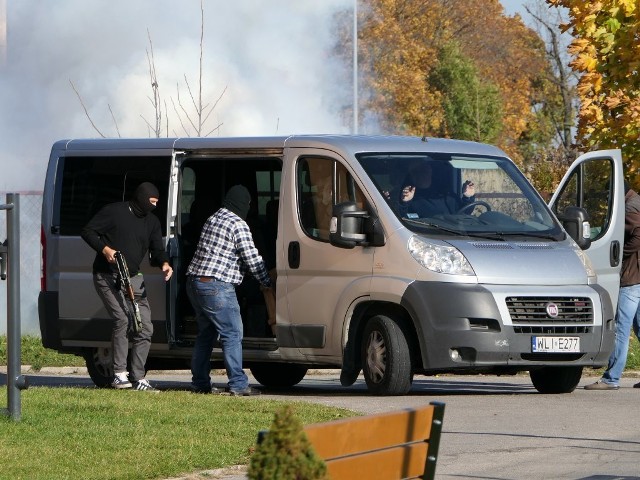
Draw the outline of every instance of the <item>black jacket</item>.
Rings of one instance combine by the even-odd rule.
[[[126,260],[130,275],[136,275],[140,269],[140,265],[146,254],[150,252],[150,265],[161,267],[164,262],[168,262],[168,257],[162,245],[162,236],[160,223],[156,215],[150,214],[140,217],[135,215],[131,209],[129,202],[117,202],[105,206],[93,217],[81,232],[82,237],[97,253],[93,265],[93,272],[109,273],[115,271],[115,266],[108,263],[102,252],[103,248],[107,246],[122,252]]]

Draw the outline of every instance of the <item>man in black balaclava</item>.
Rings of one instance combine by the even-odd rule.
[[[214,341],[219,337],[222,348],[228,379],[227,392],[237,396],[258,395],[259,391],[249,386],[247,377],[242,368],[242,346],[243,326],[235,289],[243,280],[244,271],[248,270],[265,289],[271,288],[271,281],[262,258],[255,246],[250,229],[245,220],[249,211],[251,197],[245,186],[237,185],[230,188],[219,210],[209,217],[202,230],[198,246],[187,271],[187,293],[196,313],[198,332],[192,356],[192,391],[199,393],[219,392],[210,383],[211,357]]]
[[[145,365],[150,347],[153,330],[150,309],[140,264],[149,251],[151,265],[159,267],[164,273],[165,282],[169,280],[173,272],[163,245],[161,227],[157,216],[148,214],[155,208],[159,198],[159,191],[152,183],[144,182],[137,187],[130,201],[111,203],[102,208],[89,222],[80,235],[97,252],[93,265],[94,286],[106,309],[114,322],[112,336],[114,378],[111,384],[112,388],[121,389],[132,388],[143,391],[156,391],[145,378]],[[142,331],[132,333],[131,372],[127,371],[130,316],[121,283],[118,278],[115,257],[117,251],[122,252],[131,276],[130,280],[140,311],[142,322]]]
[[[155,209],[159,196],[158,189],[151,182],[144,182],[138,186],[134,193],[133,197],[130,201],[130,205],[133,212],[137,217],[143,217]]]

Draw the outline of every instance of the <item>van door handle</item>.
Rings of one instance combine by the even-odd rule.
[[[616,240],[611,243],[610,250],[610,265],[613,267],[619,266],[618,265],[620,261],[620,245],[619,241]]]
[[[288,246],[288,259],[289,267],[293,269],[299,268],[300,264],[300,247],[299,242],[295,241],[291,241]]]

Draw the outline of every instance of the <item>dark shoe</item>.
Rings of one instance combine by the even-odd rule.
[[[635,384],[634,383],[633,388],[640,388],[640,382],[639,382]]]
[[[154,393],[158,393],[160,391],[149,384],[149,383],[146,379],[142,379],[133,383],[133,389],[138,391],[142,391]]]
[[[217,388],[212,386],[211,387],[210,389],[206,389],[197,387],[193,385],[190,386],[190,390],[192,393],[199,394],[211,394],[218,395],[223,393],[223,390]]]
[[[228,388],[225,390],[232,396],[256,396],[261,394],[261,392],[260,391],[249,386],[242,390],[231,390]]]
[[[583,388],[586,390],[617,390],[619,389],[619,385],[611,384],[606,382],[602,380],[598,380],[598,381],[592,384],[587,385]]]

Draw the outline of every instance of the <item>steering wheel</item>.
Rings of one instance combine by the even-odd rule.
[[[466,205],[459,209],[456,213],[460,214],[463,213],[468,210],[470,214],[476,206],[480,206],[485,207],[487,211],[491,211],[491,207],[487,202],[479,200],[480,201],[473,201],[473,202]]]

